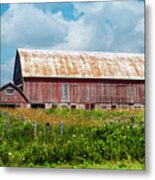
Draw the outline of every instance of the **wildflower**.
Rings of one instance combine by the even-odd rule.
[[[13,153],[9,152],[8,155],[11,156],[12,154]]]
[[[69,145],[71,141],[69,140],[67,142]]]

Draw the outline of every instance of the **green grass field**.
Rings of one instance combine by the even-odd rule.
[[[59,168],[80,168],[97,169],[101,169],[110,170],[108,169],[115,170],[143,170],[145,169],[144,164],[143,164],[139,162],[122,161],[114,162],[109,161],[105,161],[100,164],[93,164],[89,163],[79,164],[78,165],[74,164],[70,165],[72,164],[61,164],[54,167]]]
[[[107,169],[119,169],[142,170],[144,169],[145,152],[144,121],[144,110],[116,110],[108,111],[96,110],[92,111],[80,110],[56,109],[45,110],[41,109],[2,109],[0,112],[0,166],[15,167],[29,167],[74,168],[84,168]],[[48,121],[51,125],[48,135],[44,126]],[[60,134],[60,121],[63,122],[63,130]],[[35,128],[34,127],[34,120],[36,123]]]

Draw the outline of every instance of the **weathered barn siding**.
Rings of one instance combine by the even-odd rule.
[[[133,81],[129,80],[128,81],[122,80],[97,80],[93,79],[88,81],[85,79],[60,79],[54,78],[56,79],[44,78],[25,78],[24,81],[24,91],[26,96],[34,102],[41,103],[41,102],[56,103],[110,103],[121,104],[119,103],[136,104],[144,104],[144,82],[141,80],[137,80]]]
[[[48,105],[54,103],[59,104],[78,105],[81,107],[85,106],[85,108],[92,106],[93,107],[100,107],[106,105],[112,106],[131,105],[139,104],[144,105],[144,87],[145,83],[144,72],[144,55],[142,54],[119,53],[85,52],[50,51],[48,50],[40,50],[18,49],[17,51],[13,78],[15,85],[19,87],[30,101],[35,104],[35,103]]]
[[[26,107],[26,103],[27,105],[28,100],[25,96],[17,87],[10,83],[4,86],[0,89],[0,105],[12,106],[17,107]],[[7,90],[9,89],[13,90],[13,93],[12,94],[8,94]]]

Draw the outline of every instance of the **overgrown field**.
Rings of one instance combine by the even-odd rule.
[[[36,109],[1,109],[0,114],[0,166],[33,167],[38,167],[83,168],[126,169],[144,169],[145,148],[144,127],[144,114],[143,110],[139,110],[103,111],[99,110],[89,111],[84,110],[52,109],[48,110]],[[51,125],[50,129],[46,130],[46,125],[47,121]],[[60,128],[60,121],[61,123],[61,131]]]

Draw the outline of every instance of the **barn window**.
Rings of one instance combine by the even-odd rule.
[[[90,104],[85,104],[85,109],[89,110],[90,108]]]
[[[91,104],[90,106],[91,110],[95,109],[95,104]]]
[[[52,104],[52,108],[55,109],[57,108],[57,104]]]
[[[76,109],[76,105],[71,105],[71,109]]]
[[[67,84],[63,84],[61,88],[61,101],[64,102],[69,102],[70,100],[70,86]]]
[[[7,89],[7,95],[14,95],[14,89],[10,87],[8,88]]]

